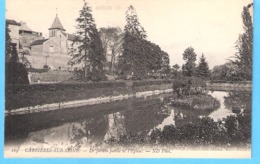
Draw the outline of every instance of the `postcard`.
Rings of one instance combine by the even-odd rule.
[[[34,157],[49,158],[55,157],[70,158],[251,158],[252,138],[252,91],[253,49],[253,21],[254,5],[253,0],[231,0],[227,1],[211,0],[121,0],[6,0],[5,39],[5,93],[4,126],[4,158],[30,158]]]

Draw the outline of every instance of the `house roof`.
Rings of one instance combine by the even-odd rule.
[[[58,16],[57,14],[50,28],[49,29],[49,30],[54,29],[60,29],[64,31],[65,31],[65,30],[58,17]]]
[[[38,45],[42,45],[44,42],[48,40],[49,39],[42,39],[40,40],[36,40],[31,43],[30,46]]]
[[[31,32],[32,31],[27,25],[25,22],[22,22],[19,30],[22,31],[30,31]]]
[[[6,24],[10,25],[8,24],[13,25],[19,26],[22,25],[14,20],[6,19]]]

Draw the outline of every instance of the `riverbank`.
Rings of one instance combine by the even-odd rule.
[[[83,100],[94,98],[117,96],[121,95],[134,94],[138,92],[152,91],[159,90],[171,89],[173,80],[148,80],[144,81],[116,81],[93,83],[67,83],[45,84],[22,85],[12,86],[5,86],[5,110],[8,111],[21,108],[28,107],[35,107],[40,105],[57,103],[61,103],[70,101]],[[251,90],[251,83],[241,84],[231,83],[233,84],[215,83],[207,83],[207,89],[228,90],[235,90],[239,89],[246,90]]]
[[[8,111],[14,110],[22,108],[27,108],[31,109],[34,108],[38,108],[43,105],[51,104],[55,103],[58,108],[65,102],[69,102],[92,99],[102,100],[107,101],[118,98],[117,96],[125,97],[138,95],[142,92],[151,91],[156,91],[171,89],[171,82],[162,80],[161,81],[155,80],[157,81],[135,82],[131,82],[130,84],[125,82],[111,82],[89,83],[67,84],[42,84],[28,85],[10,86],[6,86],[6,103],[5,110]],[[146,93],[147,95],[152,94],[150,93]]]

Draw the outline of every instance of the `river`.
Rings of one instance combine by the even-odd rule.
[[[6,118],[5,146],[19,146],[24,147],[29,146],[63,146],[68,147],[74,145],[81,144],[86,146],[95,143],[101,143],[112,138],[117,139],[122,135],[137,134],[144,134],[149,135],[149,133],[152,129],[157,128],[162,129],[164,126],[172,124],[176,126],[180,126],[188,122],[195,122],[204,117],[210,117],[217,121],[217,120],[234,114],[232,111],[232,107],[239,107],[246,112],[251,114],[251,96],[250,92],[242,91],[227,92],[225,91],[210,91],[208,93],[220,101],[220,106],[216,111],[195,110],[197,111],[181,108],[172,107],[166,99],[172,95],[168,94],[139,98],[133,98],[119,102],[114,102],[100,105],[81,107],[62,112],[54,113],[49,113],[33,114],[28,117],[20,118],[21,116]]]

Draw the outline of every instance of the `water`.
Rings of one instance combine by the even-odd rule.
[[[220,101],[220,108],[214,111],[196,110],[197,111],[181,108],[172,107],[167,100],[170,95],[161,95],[157,96],[126,100],[118,102],[93,106],[88,106],[55,113],[39,114],[33,114],[28,118],[20,118],[21,116],[14,118],[6,118],[6,129],[13,129],[13,131],[6,131],[6,136],[5,145],[14,145],[23,147],[34,146],[63,146],[67,147],[79,144],[89,146],[94,143],[101,143],[112,138],[117,139],[123,135],[128,135],[133,133],[138,134],[149,134],[153,128],[163,129],[164,126],[171,125],[180,126],[188,122],[195,122],[204,117],[210,117],[217,120],[233,114],[232,111],[232,106],[241,107],[245,113],[251,113],[251,96],[250,92],[232,92],[214,91],[208,93]],[[22,121],[24,125],[20,125]]]

